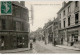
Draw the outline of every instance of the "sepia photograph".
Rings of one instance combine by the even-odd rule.
[[[15,0],[8,1],[4,0],[4,1],[1,0],[0,3],[0,54],[5,54],[9,53],[14,54],[12,53],[16,54],[20,53],[18,54],[75,54],[73,53],[78,54],[80,54],[80,1],[75,0],[77,1],[58,0],[54,1],[55,0],[27,0],[23,1],[23,0],[18,1],[20,0],[14,1]]]

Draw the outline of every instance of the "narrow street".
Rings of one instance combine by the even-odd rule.
[[[35,49],[37,53],[80,53],[80,51],[71,50],[58,47],[55,46],[55,47],[51,45],[48,45],[48,46],[42,43],[40,43],[39,41],[35,43]]]
[[[48,54],[49,53],[54,53],[52,54],[57,53],[80,53],[80,51],[71,50],[62,48],[56,46],[52,46],[51,44],[46,45],[40,41],[41,42],[37,41],[38,42],[34,43],[33,50],[24,51],[18,52],[15,53],[31,53],[29,54],[36,53],[44,53]]]
[[[24,0],[20,1],[3,1],[1,0],[0,3],[0,52],[1,54],[8,53],[26,54],[37,54],[42,53],[40,54],[47,53],[45,54],[51,53],[49,54],[53,53],[51,54],[59,53],[57,54],[68,53],[66,54],[70,53],[72,54],[76,53],[79,54],[80,52],[80,1],[43,1],[45,0],[41,1],[22,1]]]

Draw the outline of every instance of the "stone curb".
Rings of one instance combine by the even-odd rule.
[[[0,53],[14,53],[19,52],[31,50],[29,48],[25,49],[20,48],[22,49],[18,49],[10,50],[4,50],[0,51]]]
[[[58,47],[68,49],[78,51],[80,51],[80,49],[78,48],[67,48],[62,46],[56,45],[56,47]]]

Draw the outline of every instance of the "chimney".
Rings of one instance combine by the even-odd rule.
[[[25,1],[20,1],[20,5],[21,5],[25,7]]]
[[[65,0],[62,4],[62,6],[63,8],[66,4]]]

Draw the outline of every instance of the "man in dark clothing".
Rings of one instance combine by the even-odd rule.
[[[36,42],[36,39],[34,37],[33,42]]]
[[[30,42],[30,48],[32,51],[33,46],[32,42],[31,44]]]
[[[56,46],[56,40],[54,38],[54,46]]]

